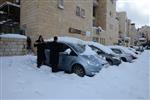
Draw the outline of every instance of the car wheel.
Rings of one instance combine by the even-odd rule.
[[[84,68],[80,65],[77,64],[72,67],[72,72],[76,74],[81,77],[84,77],[85,73],[85,72]]]
[[[127,59],[123,57],[120,59],[125,62],[127,62]]]

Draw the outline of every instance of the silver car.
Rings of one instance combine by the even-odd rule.
[[[124,49],[118,46],[107,46],[115,53],[116,53],[117,56],[120,57],[121,60],[125,62],[132,62],[133,58],[131,54],[126,52]]]
[[[61,48],[59,55],[59,62],[58,69],[61,70],[62,70],[69,73],[74,73],[82,77],[85,75],[89,76],[93,76],[100,71],[103,67],[107,67],[108,65],[108,63],[102,59],[99,59],[97,55],[95,54],[86,55],[85,53],[87,50],[85,49],[89,48],[91,48],[87,46],[87,45],[71,43],[67,42],[59,41],[58,43],[60,44]],[[45,50],[46,56],[46,64],[50,66],[51,66],[49,62],[50,62],[49,56],[50,54],[50,48],[48,48]],[[48,42],[47,44],[47,48],[51,43],[53,42]]]

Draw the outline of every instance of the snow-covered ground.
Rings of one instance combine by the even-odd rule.
[[[43,66],[39,69],[36,68],[36,57],[31,55],[20,56],[8,57],[0,57],[0,71],[1,79],[0,83],[1,87],[0,97],[2,100],[9,99],[19,99],[17,100],[26,99],[70,99],[86,99],[84,100],[91,99],[107,99],[112,99],[116,100],[125,99],[135,99],[146,100],[150,99],[150,83],[149,79],[150,65],[150,51],[146,51],[140,55],[139,54],[139,58],[132,63],[122,63],[119,67],[117,66],[111,66],[107,68],[102,69],[96,76],[92,77],[88,77],[86,76],[82,78],[74,74],[67,74],[63,72],[53,73],[51,72],[51,68],[47,67],[48,66]]]

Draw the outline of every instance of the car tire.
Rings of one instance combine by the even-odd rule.
[[[127,59],[123,57],[120,59],[125,62],[127,62]]]
[[[83,67],[81,65],[77,64],[72,67],[72,72],[76,74],[81,77],[84,77],[85,73],[85,71]]]

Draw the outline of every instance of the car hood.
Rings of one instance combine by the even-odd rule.
[[[81,55],[88,60],[90,60],[90,61],[100,65],[106,64],[108,62],[106,61],[96,54],[97,55]]]

